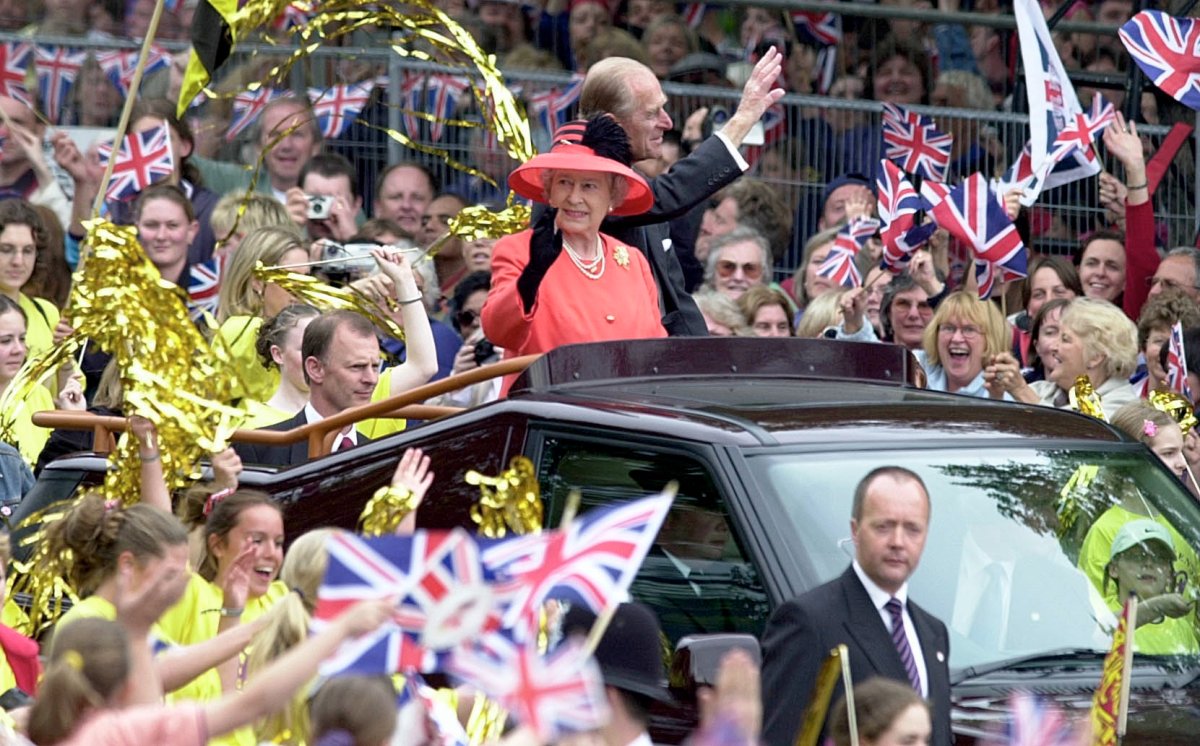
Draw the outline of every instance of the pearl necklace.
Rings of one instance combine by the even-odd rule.
[[[605,270],[606,264],[602,241],[597,236],[597,255],[589,260],[582,259],[572,246],[568,243],[564,236],[563,246],[572,262],[588,279],[597,280],[602,276]]]

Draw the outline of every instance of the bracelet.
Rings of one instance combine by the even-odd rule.
[[[1142,184],[1134,185],[1128,185],[1126,190],[1130,191],[1140,189],[1148,189],[1148,182],[1143,182]]]
[[[403,306],[408,305],[419,302],[423,300],[422,296],[418,295],[417,297],[407,300],[397,300],[398,305]]]
[[[221,617],[232,618],[237,618],[241,617],[244,611],[244,608],[234,608],[222,607],[219,611]]]
[[[149,456],[144,456],[139,451],[139,460],[144,463],[157,461],[160,459],[160,455],[157,450],[155,453]]]

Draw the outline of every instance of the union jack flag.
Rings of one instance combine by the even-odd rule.
[[[129,95],[129,88],[136,70],[140,56],[140,50],[114,50],[109,52],[100,53],[96,55],[97,62],[109,79],[123,96]],[[151,44],[143,77],[170,66],[172,60],[168,51],[156,45]]]
[[[407,136],[413,140],[421,139],[420,121],[415,113],[423,110],[422,94],[425,84],[425,75],[421,73],[406,72],[401,87],[401,100],[404,107],[402,115]]]
[[[878,193],[877,207],[882,225],[881,238],[884,244],[883,266],[893,272],[899,272],[906,267],[913,253],[930,238],[937,227],[933,222],[926,222],[920,225],[916,224],[917,214],[929,207],[897,165],[890,161],[883,160],[877,181]]]
[[[36,45],[35,54],[39,92],[47,118],[52,122],[57,123],[80,70],[86,58],[86,50],[46,45]]]
[[[6,42],[0,45],[0,94],[17,100],[28,105],[32,105],[32,101],[28,90],[26,78],[28,69],[33,53],[33,46],[26,42]]]
[[[373,82],[354,84],[340,84],[327,89],[317,88],[309,88],[308,93],[318,127],[325,138],[330,139],[338,137],[352,124],[369,100],[374,87]]]
[[[681,14],[689,28],[695,29],[699,27],[702,22],[707,9],[707,4],[691,2],[684,4]]]
[[[570,119],[569,114],[577,101],[582,90],[583,76],[576,74],[567,88],[561,91],[556,87],[532,96],[529,102],[529,111],[547,132],[553,132]]]
[[[1092,145],[1098,135],[1115,120],[1114,106],[1098,93],[1093,96],[1090,111],[1078,113],[1068,120],[1056,137],[1049,157],[1055,161],[1061,160],[1065,153],[1076,150],[1088,155],[1092,154]]]
[[[872,218],[859,218],[842,227],[839,231],[832,247],[826,259],[816,270],[819,275],[830,279],[843,287],[857,288],[862,286],[862,275],[856,264],[857,255],[868,239],[874,235],[879,228],[880,222]]]
[[[353,671],[388,673],[407,670],[438,671],[445,664],[445,651],[468,637],[482,631],[491,615],[492,597],[484,579],[475,542],[463,529],[446,532],[417,531],[412,537],[384,537],[367,540],[350,535],[336,534],[328,539],[329,564],[319,592],[313,617],[315,626],[328,622],[361,600],[394,596],[400,599],[392,622],[366,638],[345,643],[323,672]]]
[[[130,199],[150,185],[170,177],[175,168],[168,125],[164,122],[159,126],[140,132],[129,133],[125,136],[117,153],[111,180],[105,195],[110,200],[123,200]],[[113,152],[113,143],[104,143],[99,146],[100,165],[106,166]]]
[[[444,131],[444,120],[452,119],[457,109],[459,100],[462,95],[470,86],[470,82],[466,77],[440,74],[430,76],[427,81],[426,92],[427,111],[435,115],[437,120],[430,122],[430,138],[434,141],[440,140]]]
[[[1170,390],[1182,395],[1192,402],[1192,392],[1188,383],[1186,358],[1182,335],[1183,331],[1181,322],[1177,321],[1172,327],[1169,341],[1165,368],[1167,376],[1167,383]]]
[[[265,87],[254,91],[239,92],[234,98],[232,106],[232,119],[225,137],[226,141],[231,141],[252,124],[271,101],[289,95],[289,92]]]
[[[413,702],[418,703],[424,710],[430,722],[437,728],[438,735],[430,742],[439,746],[468,746],[470,740],[456,714],[446,701],[437,696],[435,690],[428,686],[422,677],[417,672],[410,672],[405,675],[405,685],[397,701],[398,708]]]
[[[802,41],[809,41],[814,44],[826,46],[837,46],[841,41],[843,35],[842,31],[841,16],[833,12],[813,12],[792,10],[791,15],[792,22],[798,38]]]
[[[1012,720],[1008,728],[1007,738],[1001,742],[1005,746],[1068,746],[1081,742],[1070,723],[1059,709],[1048,705],[1033,695],[1025,692],[1020,692],[1012,696],[1011,702]]]
[[[1003,282],[1027,276],[1027,260],[1025,248],[1017,231],[982,175],[978,171],[961,184],[953,188],[942,202],[933,208],[933,214],[938,224],[973,250],[981,299],[989,297],[994,282]]]
[[[1193,109],[1200,110],[1200,25],[1192,18],[1176,18],[1157,10],[1142,10],[1123,25],[1118,33],[1125,47],[1141,69],[1158,87],[1183,104]]]
[[[273,24],[274,29],[280,31],[287,31],[293,28],[302,28],[308,23],[309,17],[309,13],[295,3],[289,3],[274,21]]]
[[[902,107],[892,104],[885,104],[882,119],[882,133],[886,148],[885,157],[897,163],[903,171],[937,182],[944,182],[948,170],[953,137],[937,130],[931,118],[910,112]]]
[[[566,733],[594,730],[605,724],[609,715],[604,687],[599,669],[580,640],[574,639],[561,645],[547,656],[540,656],[534,647],[519,645],[503,637],[491,636],[478,647],[461,649],[455,652],[449,665],[450,670],[493,698],[513,715],[519,723],[534,730],[542,743],[553,743]]]
[[[674,497],[670,492],[622,504],[595,509],[579,517],[564,529],[518,537],[483,549],[483,564],[499,578],[495,591],[510,604],[503,615],[504,628],[513,630],[517,639],[529,639],[537,626],[538,616],[544,602],[552,598],[578,602],[597,612],[626,599],[628,588],[657,533]]]
[[[225,262],[223,257],[213,257],[207,261],[190,265],[188,269],[188,282],[187,286],[188,300],[188,308],[193,318],[197,318],[206,313],[215,315],[218,303],[221,280]]]

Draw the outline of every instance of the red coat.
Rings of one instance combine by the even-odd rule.
[[[647,260],[637,248],[623,244],[601,233],[606,268],[598,279],[591,279],[576,267],[564,249],[543,278],[531,313],[526,314],[517,288],[517,280],[528,261],[531,230],[500,238],[494,247],[492,259],[492,285],[482,311],[482,328],[487,339],[505,350],[506,358],[543,352],[565,344],[628,339],[666,337],[666,331],[662,325],[657,288]],[[507,392],[512,380],[506,380],[503,391]]]

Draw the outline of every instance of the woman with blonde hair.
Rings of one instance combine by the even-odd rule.
[[[210,218],[210,225],[216,239],[216,256],[232,256],[246,236],[257,229],[265,227],[294,227],[294,223],[281,203],[270,195],[231,193],[225,195],[216,203]]]
[[[263,321],[295,302],[294,298],[274,284],[263,282],[254,277],[254,269],[259,262],[266,266],[302,264],[308,261],[308,252],[303,237],[295,227],[279,225],[260,228],[247,234],[230,260],[224,272],[217,310],[217,321],[221,324],[219,334],[232,355],[235,372],[232,398],[265,401],[273,395],[279,384],[279,372],[263,366],[257,354],[256,344]],[[308,267],[298,267],[292,271],[308,274]]]
[[[736,302],[723,293],[703,287],[692,296],[704,319],[710,336],[749,336],[750,332],[745,323],[745,318]]]
[[[951,294],[939,305],[923,336],[922,349],[914,353],[927,375],[927,388],[970,396],[1012,399],[1003,389],[991,390],[985,387],[984,367],[998,354],[1007,350],[1010,339],[1007,322],[993,304],[979,299],[974,293],[960,291]]]
[[[797,324],[795,336],[803,338],[818,338],[823,337],[826,330],[832,327],[837,327],[842,323],[841,302],[846,291],[836,290],[832,292],[828,292],[811,300]]]
[[[1074,390],[1078,378],[1086,375],[1100,400],[1104,417],[1111,419],[1123,405],[1138,398],[1128,379],[1136,368],[1138,352],[1138,335],[1136,327],[1120,308],[1107,301],[1084,297],[1072,300],[1061,315],[1059,341],[1048,350],[1055,364],[1047,367],[1047,380],[1026,384],[1012,356],[1002,356],[988,371],[987,376],[1018,401],[1060,408],[1077,409]]]

